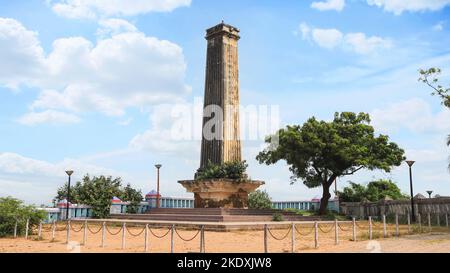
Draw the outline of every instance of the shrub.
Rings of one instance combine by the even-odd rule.
[[[32,206],[28,206],[24,205],[22,201],[11,197],[7,197],[5,198],[0,198],[0,237],[10,236],[14,234],[14,229],[16,222],[18,223],[17,230],[18,235],[25,233],[26,224],[26,220],[30,218],[30,227],[38,225],[40,221],[44,220],[46,217],[46,211],[39,210]]]
[[[267,192],[265,191],[257,190],[257,191],[250,193],[248,199],[249,208],[254,209],[268,209],[272,208],[272,204],[271,199]]]
[[[227,162],[220,165],[214,164],[210,162],[206,167],[198,169],[196,175],[196,180],[213,179],[219,179],[223,178],[232,179],[244,179],[247,177],[245,173],[248,166],[246,161],[239,162],[241,161],[236,161],[232,162]]]
[[[283,221],[283,215],[281,213],[277,212],[278,213],[274,213],[272,219],[272,221],[279,222]]]

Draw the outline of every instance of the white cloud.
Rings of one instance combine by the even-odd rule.
[[[439,22],[432,27],[433,30],[436,31],[442,31],[444,28],[444,24],[445,22],[443,21],[441,21]]]
[[[450,110],[445,108],[441,111],[437,113],[433,113],[431,106],[425,101],[419,98],[413,98],[405,101],[392,104],[384,109],[375,109],[371,114],[373,126],[378,130],[384,133],[389,133],[396,132],[403,128],[405,128],[417,133],[429,133],[440,132],[444,134],[450,130]]]
[[[100,22],[100,34],[109,36],[99,38],[96,44],[82,37],[61,38],[54,41],[52,51],[45,57],[34,32],[27,31],[19,22],[12,19],[2,19],[0,23],[0,56],[7,61],[0,63],[0,75],[0,85],[8,86],[26,83],[42,90],[37,99],[32,103],[31,110],[35,111],[50,110],[59,110],[77,112],[97,111],[110,116],[123,116],[127,108],[134,107],[142,108],[168,101],[178,101],[183,95],[190,93],[190,88],[184,82],[186,66],[182,48],[171,42],[147,36],[125,20],[117,19],[104,20]]]
[[[368,37],[363,33],[349,33],[345,34],[336,29],[325,29],[310,27],[305,23],[301,23],[299,27],[303,40],[311,40],[321,47],[323,48],[330,49],[339,48],[360,54],[369,54],[374,53],[380,50],[387,49],[392,47],[392,41],[389,39],[373,36]]]
[[[18,119],[19,123],[30,126],[36,125],[44,123],[49,124],[71,124],[80,122],[80,118],[75,115],[57,111],[51,110],[47,110],[42,112],[31,112],[24,115]]]
[[[383,7],[385,11],[391,12],[397,15],[399,15],[407,11],[412,12],[435,11],[439,10],[449,5],[450,5],[450,0],[407,0],[409,1],[403,0],[367,0],[367,3],[372,6]]]
[[[345,5],[345,0],[325,0],[327,1],[317,2],[313,2],[311,5],[312,8],[322,11],[331,10],[342,11]]]
[[[59,15],[66,18],[89,19],[105,16],[109,17],[112,16],[130,16],[152,12],[169,12],[177,8],[182,7],[189,6],[192,0],[113,0],[61,0],[59,1],[51,1],[52,10]]]

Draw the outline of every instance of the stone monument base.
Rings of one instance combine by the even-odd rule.
[[[260,186],[264,184],[264,181],[248,180],[218,179],[209,179],[207,180],[193,180],[177,181],[189,192],[194,193],[194,199],[195,197],[194,206],[196,208],[248,208],[248,194],[256,190]]]

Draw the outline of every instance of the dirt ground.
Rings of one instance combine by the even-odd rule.
[[[394,237],[395,227],[389,226],[387,232],[390,238],[382,238],[382,229],[374,227],[373,232],[373,240],[368,240],[368,233],[365,226],[359,227],[357,241],[353,243],[351,226],[343,226],[339,228],[339,244],[336,246],[334,225],[321,225],[319,233],[319,247],[315,249],[313,226],[300,226],[295,233],[295,252],[300,253],[310,252],[315,253],[325,252],[346,253],[358,252],[363,253],[390,252],[394,253],[405,252],[425,253],[434,252],[443,252],[450,253],[450,233],[441,230],[413,235],[409,235],[406,226],[400,229],[401,237]],[[52,234],[50,226],[44,227],[40,241],[35,233],[26,240],[22,236],[18,238],[6,238],[0,239],[0,253],[7,253],[23,252],[30,253],[79,253],[122,252],[140,253],[144,252],[144,227],[128,227],[125,236],[125,249],[122,249],[122,231],[120,227],[109,227],[105,234],[105,246],[101,247],[102,234],[101,226],[93,225],[88,227],[86,244],[82,245],[84,232],[81,225],[74,225],[70,233],[69,244],[66,244],[67,231],[60,225],[55,233],[55,240],[51,242]],[[264,252],[264,231],[241,231],[223,232],[205,231],[205,252],[238,253],[257,253]],[[200,248],[200,236],[193,237],[197,231],[179,229],[174,235],[174,252],[178,253],[199,252]],[[170,232],[168,228],[160,229],[149,229],[148,238],[148,253],[170,253]],[[268,252],[287,253],[291,251],[292,235],[290,230],[270,230],[268,237]],[[183,241],[179,236],[186,240],[191,241]]]

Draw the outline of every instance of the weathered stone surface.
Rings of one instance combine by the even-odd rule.
[[[179,181],[179,183],[185,187],[188,192],[194,192],[195,201],[194,204],[195,208],[248,208],[248,194],[264,184],[264,181],[244,180],[220,179],[212,179],[210,180],[195,180]]]

